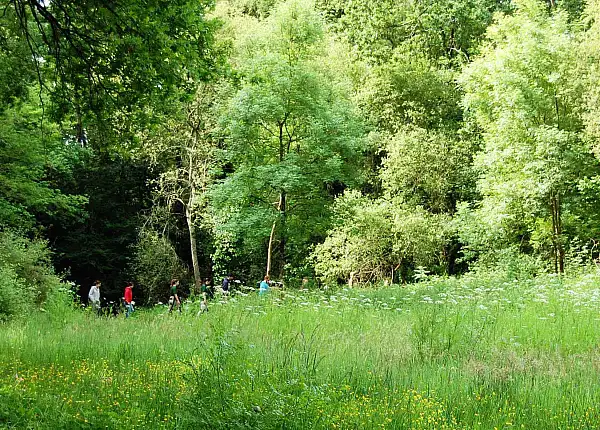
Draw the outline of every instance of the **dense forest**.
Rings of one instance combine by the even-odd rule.
[[[427,274],[460,275],[470,271],[503,271],[516,278],[550,272],[563,273],[595,261],[600,228],[600,0],[568,0],[362,0],[168,0],[4,0],[0,22],[0,320],[24,311],[66,286],[85,298],[94,279],[102,280],[107,297],[120,298],[126,281],[136,282],[138,296],[151,303],[164,298],[170,278],[179,277],[188,288],[208,278],[217,283],[228,273],[252,286],[266,274],[293,287],[306,278],[310,285],[381,283],[407,284]]]

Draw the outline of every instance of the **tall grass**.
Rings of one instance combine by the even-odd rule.
[[[196,317],[196,305],[188,304],[183,315],[167,315],[165,308],[137,311],[132,318],[102,319],[81,311],[40,313],[0,327],[0,425],[19,428],[326,428],[460,428],[464,429],[523,428],[558,429],[600,427],[598,378],[600,373],[600,300],[599,277],[593,274],[566,279],[550,276],[515,283],[484,276],[455,279],[433,279],[413,286],[378,289],[272,292],[268,298],[240,297],[224,303],[211,303],[210,312]]]

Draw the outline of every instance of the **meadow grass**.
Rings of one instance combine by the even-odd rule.
[[[415,285],[377,289],[343,289],[320,291],[273,291],[268,297],[238,296],[224,303],[212,302],[208,313],[197,316],[198,304],[187,304],[183,314],[168,315],[164,307],[137,311],[132,318],[98,318],[90,313],[68,309],[32,314],[29,318],[0,326],[0,426],[11,428],[219,428],[471,429],[518,428],[557,429],[600,428],[600,391],[596,384],[600,375],[600,276],[589,274],[565,279],[549,276],[509,283],[496,276],[471,276],[458,279],[430,279]]]

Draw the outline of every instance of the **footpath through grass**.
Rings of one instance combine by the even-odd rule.
[[[557,429],[600,429],[600,276],[590,275],[565,280],[554,277],[507,283],[493,278],[471,277],[431,281],[412,286],[372,290],[359,289],[324,292],[274,292],[268,298],[238,297],[224,304],[212,303],[208,314],[196,316],[198,309],[188,304],[183,315],[167,315],[164,308],[137,311],[133,318],[99,319],[88,313],[68,310],[59,316],[51,312],[32,315],[29,319],[0,326],[0,428],[207,428],[307,429],[312,428],[376,429],[497,429],[514,428]]]

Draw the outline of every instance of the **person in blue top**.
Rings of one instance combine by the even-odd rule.
[[[230,273],[228,276],[223,279],[222,286],[222,292],[224,296],[225,296],[229,295],[231,284],[232,280],[233,282],[233,277]]]
[[[260,283],[259,288],[259,295],[262,295],[268,292],[270,280],[269,274],[264,277],[264,280]]]

